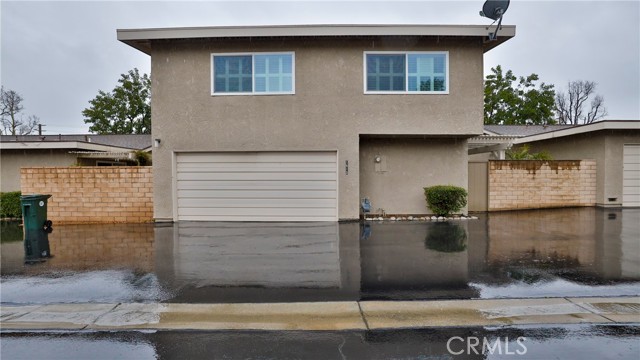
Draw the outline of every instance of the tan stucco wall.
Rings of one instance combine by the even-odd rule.
[[[154,216],[158,219],[172,219],[172,151],[255,151],[338,150],[339,186],[339,218],[357,218],[359,213],[359,134],[414,134],[469,135],[482,133],[483,90],[482,45],[479,40],[467,40],[404,38],[372,38],[363,39],[299,39],[212,41],[205,40],[157,42],[152,43],[152,111],[153,115],[152,136],[161,140],[161,146],[154,149]],[[450,95],[363,95],[363,51],[381,51],[449,51]],[[244,52],[251,51],[295,51],[295,95],[261,96],[211,96],[211,53]],[[451,161],[441,161],[434,172],[446,173]],[[349,174],[345,170],[345,161],[349,161]],[[466,176],[461,184],[466,187]]]
[[[372,213],[381,213],[381,208],[388,214],[428,214],[432,212],[427,208],[423,188],[435,185],[453,185],[467,188],[467,173],[468,167],[467,142],[463,139],[364,139],[360,139],[360,198],[369,198],[372,204]],[[374,159],[379,155],[382,161],[377,166]],[[467,209],[462,209],[465,214]]]
[[[15,191],[20,191],[20,167],[47,166],[68,166],[73,165],[76,161],[76,154],[70,154],[68,149],[57,150],[51,149],[49,150],[2,150],[0,153],[0,167],[1,171],[0,184],[0,191],[4,192]]]
[[[530,143],[532,152],[544,150],[548,151],[556,160],[571,160],[595,159],[597,164],[596,195],[596,204],[600,206],[621,206],[623,191],[623,144],[640,144],[640,133],[636,131],[622,131],[608,130],[534,142]],[[608,198],[616,198],[616,201],[609,201]]]

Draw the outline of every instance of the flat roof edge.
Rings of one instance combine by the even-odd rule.
[[[0,150],[39,150],[62,149],[75,149],[97,151],[117,151],[121,150],[128,151],[134,151],[134,149],[123,147],[93,143],[78,141],[4,141],[0,143]]]
[[[587,124],[577,125],[574,127],[562,129],[534,135],[525,136],[518,139],[514,142],[517,144],[551,139],[580,134],[591,132],[606,130],[640,130],[640,121],[632,120],[605,120]]]
[[[487,25],[390,25],[289,25],[267,26],[239,26],[217,27],[187,27],[165,28],[117,29],[117,37],[119,41],[136,40],[151,40],[189,38],[253,37],[292,37],[315,36],[442,36],[487,36],[488,32]],[[515,25],[502,25],[498,37],[515,37]]]

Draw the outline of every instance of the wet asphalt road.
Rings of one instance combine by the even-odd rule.
[[[30,333],[3,333],[0,342],[1,348],[0,353],[2,360],[25,359],[35,360],[44,359],[236,359],[582,359],[630,359],[637,360],[640,356],[640,325],[614,326],[592,325],[552,326],[490,328],[456,328],[380,331],[346,331],[342,332],[302,331],[269,332],[265,331],[179,332],[172,331],[147,333],[137,332],[51,333],[46,334]],[[481,345],[485,338],[488,345],[482,354],[482,346],[466,348],[475,343],[476,338]]]

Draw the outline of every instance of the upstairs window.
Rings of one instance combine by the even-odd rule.
[[[365,52],[364,56],[365,68],[365,93],[392,94],[404,93],[427,94],[448,94],[448,52]]]
[[[294,53],[256,53],[254,54],[212,54],[212,95],[257,94],[294,94]]]

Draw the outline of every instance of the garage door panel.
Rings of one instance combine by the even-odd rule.
[[[640,206],[640,144],[625,144],[623,151],[623,206],[628,207],[635,207]]]
[[[216,153],[214,159],[211,158],[211,153],[197,153],[179,154],[178,163],[187,163],[191,162],[202,163],[221,163],[225,162],[236,163],[241,163],[272,162],[277,163],[281,162],[302,163],[306,163],[323,162],[335,164],[336,153],[327,152],[298,152],[294,153],[288,152],[259,152],[255,153],[247,152],[241,153]]]
[[[228,173],[226,172],[211,172],[207,173],[191,172],[185,173],[178,173],[177,179],[178,181],[185,180],[237,180],[241,181],[246,180],[276,180],[280,181],[297,180],[335,180],[336,176],[335,172],[314,173],[308,172],[281,172],[273,173],[239,172]]]
[[[628,145],[623,145],[625,146],[624,153],[625,156],[630,156],[634,155],[636,156],[640,156],[640,144],[626,144]]]
[[[176,179],[177,215],[178,220],[208,221],[337,221],[337,152],[252,152],[250,153],[179,153],[176,158]]]
[[[328,208],[335,209],[336,205],[336,199],[239,199],[235,198],[231,199],[201,199],[180,199],[178,205],[181,207],[203,208],[215,206],[215,207],[228,208],[242,207],[263,208],[305,208],[309,207],[320,208]]]
[[[625,163],[624,166],[624,170],[629,171],[640,171],[640,163],[635,164],[631,163]]]
[[[268,172],[272,171],[281,172],[302,171],[307,172],[330,171],[336,171],[336,163],[284,163],[279,163],[182,163],[178,164],[177,168],[179,172],[206,172],[210,171],[229,172]]]
[[[630,186],[631,185],[637,185],[640,180],[640,171],[625,171],[623,181],[628,181]]]
[[[337,195],[335,191],[329,190],[288,190],[284,191],[274,190],[178,190],[178,198],[202,198],[206,199],[227,198],[256,199],[319,199],[335,199]]]
[[[287,216],[291,217],[296,216],[331,216],[335,214],[335,209],[327,208],[307,208],[303,209],[297,208],[271,208],[267,210],[251,208],[187,208],[180,208],[179,215],[190,216],[188,215],[203,216],[258,216],[262,214],[270,216]]]
[[[235,190],[331,190],[336,189],[336,182],[332,180],[322,181],[255,181],[251,180],[239,181],[189,181],[185,180],[178,183],[178,190],[195,190],[206,189]]]
[[[625,205],[626,206],[640,206],[640,194],[625,194],[625,199],[624,197]]]

